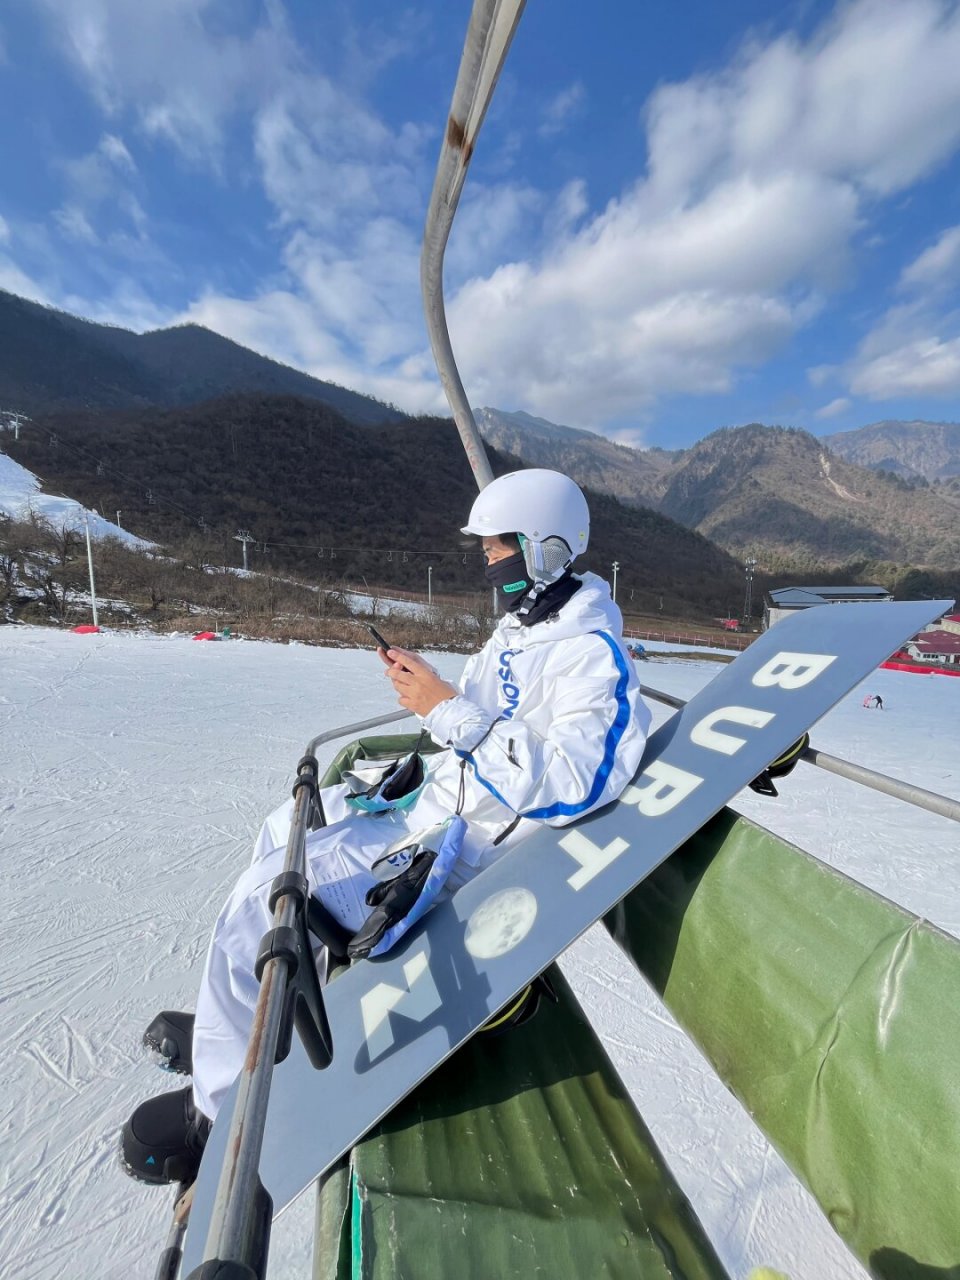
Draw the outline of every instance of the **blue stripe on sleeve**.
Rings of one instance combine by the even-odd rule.
[[[574,816],[592,807],[602,793],[613,766],[616,751],[630,718],[630,706],[626,694],[629,678],[629,671],[619,647],[609,635],[601,631],[590,633],[600,636],[609,647],[619,674],[615,692],[617,707],[616,715],[605,737],[603,757],[595,775],[588,794],[583,801],[573,804],[558,802],[553,805],[521,813],[522,817],[539,820],[544,820],[558,816]],[[512,810],[513,806],[480,774],[476,761],[470,752],[456,750],[455,754],[472,765],[477,780],[506,807]]]

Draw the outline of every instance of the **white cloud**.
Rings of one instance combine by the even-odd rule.
[[[316,377],[358,389],[413,412],[443,411],[445,404],[430,361],[420,356],[404,360],[386,369],[379,369],[364,349],[352,355],[349,346],[319,321],[314,299],[301,297],[287,290],[274,290],[247,301],[208,293],[185,312],[170,320],[171,324],[189,321],[202,324],[258,352],[306,371]]]
[[[876,401],[904,395],[940,396],[960,394],[960,312],[938,314],[922,301],[891,307],[883,318],[864,339],[846,370],[850,392]]]
[[[275,0],[268,0],[256,26],[242,26],[246,6],[232,10],[214,0],[88,0],[38,0],[49,16],[51,32],[108,119],[132,109],[144,134],[168,141],[192,162],[219,164],[228,120],[241,107],[250,108],[282,87],[288,71],[299,64],[299,56],[287,32],[283,7]]]
[[[412,123],[390,130],[377,115],[322,76],[295,77],[257,111],[254,120],[254,147],[265,191],[284,223],[333,231],[346,219],[355,223],[386,209],[394,216],[411,218],[420,215],[424,201],[417,174],[424,161],[425,133]]]
[[[838,397],[828,403],[816,411],[815,417],[822,420],[828,419],[840,415],[850,408],[853,402],[849,397]]]
[[[960,135],[960,10],[948,0],[861,0],[842,6],[805,45],[790,33],[765,46],[748,45],[728,70],[659,89],[649,104],[650,168],[656,187],[682,196],[730,172],[766,173],[799,170],[855,184],[881,196],[904,189],[938,165],[956,148]]]
[[[10,232],[9,225],[2,215],[0,215],[0,243],[7,243],[10,238]]]
[[[926,249],[910,264],[903,270],[900,283],[903,288],[953,288],[960,273],[960,226],[953,226],[943,231],[932,246]]]
[[[674,392],[712,392],[733,386],[741,368],[765,361],[818,313],[827,295],[850,278],[853,249],[879,199],[905,189],[948,159],[960,142],[960,8],[931,0],[904,6],[888,0],[861,0],[844,6],[805,43],[791,35],[745,47],[729,68],[656,90],[646,109],[648,173],[598,215],[546,243],[540,257],[520,259],[464,286],[450,307],[451,329],[471,396],[487,403],[520,403],[532,411],[585,425],[599,425]],[[830,376],[825,369],[811,372],[811,380]]]
[[[170,308],[159,306],[136,279],[120,276],[112,283],[108,292],[96,298],[68,293],[58,298],[57,305],[75,314],[100,322],[118,325],[139,332],[166,326],[174,322]]]
[[[46,288],[20,268],[7,254],[0,252],[0,289],[49,306],[53,300],[50,293]]]
[[[541,115],[542,119],[538,131],[541,137],[552,137],[562,132],[581,112],[587,96],[585,87],[580,80],[574,82],[559,92],[544,105]]]
[[[902,396],[942,397],[960,394],[960,313],[955,309],[957,280],[960,275],[960,225],[947,228],[902,271],[898,284],[899,292],[908,298],[890,307],[861,341],[855,354],[843,369],[850,391],[877,401]]]
[[[78,206],[69,204],[63,206],[54,212],[53,218],[63,235],[69,240],[89,244],[97,244],[99,239],[83,211]]]
[[[818,389],[824,386],[830,381],[838,377],[840,370],[840,366],[829,364],[824,364],[807,368],[807,378],[811,386]]]
[[[879,400],[910,394],[929,396],[960,394],[960,336],[945,341],[935,336],[906,342],[898,348],[877,356],[863,364],[851,381],[852,391],[875,400]]]
[[[130,153],[123,141],[116,135],[105,133],[101,138],[98,148],[99,152],[114,165],[117,169],[132,173],[136,172],[136,166]]]
[[[105,133],[94,150],[83,156],[64,162],[61,167],[71,196],[54,212],[53,218],[61,233],[71,242],[97,245],[131,236],[141,243],[147,236],[147,216],[133,188],[139,183],[137,166],[123,140],[117,135]],[[109,225],[98,234],[96,223],[105,222]]]
[[[520,245],[529,244],[539,231],[548,202],[542,192],[523,182],[467,186],[453,228],[445,259],[447,287],[455,289],[465,280],[495,269],[505,256]],[[562,197],[563,210],[576,203],[576,194]]]

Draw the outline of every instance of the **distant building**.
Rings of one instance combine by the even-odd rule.
[[[903,650],[914,660],[942,664],[960,664],[960,626],[956,631],[941,630],[924,631],[903,646]]]
[[[946,615],[942,620],[939,626],[943,631],[955,634],[960,635],[960,614]]]
[[[894,597],[885,587],[873,585],[790,587],[769,591],[766,596],[764,615],[764,627],[768,628],[797,610],[823,605],[852,602],[874,602],[891,601]]]

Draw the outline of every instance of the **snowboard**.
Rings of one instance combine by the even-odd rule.
[[[314,1070],[296,1037],[290,1055],[274,1069],[259,1174],[278,1214],[533,978],[632,889],[906,640],[950,608],[951,601],[823,605],[801,611],[767,631],[650,737],[637,775],[618,801],[566,827],[543,827],[437,907],[385,957],[358,962],[324,990],[333,1040],[333,1060],[325,1070]],[[234,1085],[214,1123],[196,1183],[184,1258],[184,1274],[201,1263],[237,1090]]]

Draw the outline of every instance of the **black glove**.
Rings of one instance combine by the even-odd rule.
[[[794,744],[767,766],[748,786],[759,794],[775,797],[779,794],[772,780],[786,776],[793,770],[797,762],[809,745],[809,734],[805,732]]]
[[[379,883],[369,890],[366,896],[367,904],[375,908],[347,946],[348,956],[352,959],[364,958],[377,946],[389,928],[408,915],[421,893],[427,877],[437,857],[436,852],[425,850],[417,854],[411,863],[399,875],[388,881]]]

